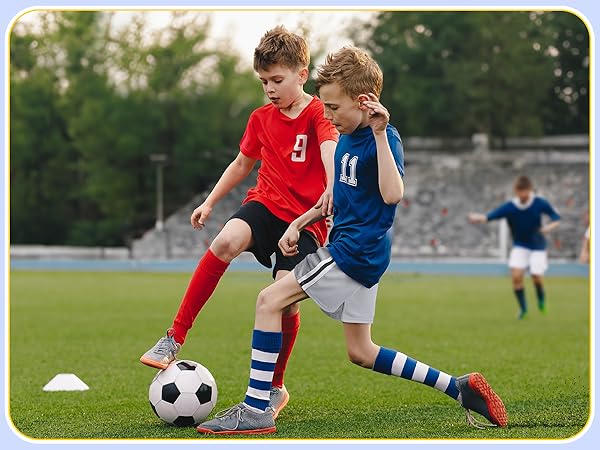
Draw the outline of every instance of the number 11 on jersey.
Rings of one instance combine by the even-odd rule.
[[[351,159],[349,153],[345,153],[341,159],[341,164],[340,181],[347,184],[351,186],[357,186],[356,168],[358,161],[358,156],[354,155]],[[349,168],[349,175],[347,173]]]

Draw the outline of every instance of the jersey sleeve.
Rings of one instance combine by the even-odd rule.
[[[339,138],[339,134],[335,127],[329,120],[324,117],[324,108],[323,104],[319,100],[319,107],[314,110],[313,120],[314,128],[316,132],[318,140],[319,145],[326,141],[330,140],[338,142]]]
[[[404,177],[405,174],[404,169],[404,156],[403,145],[400,137],[398,133],[394,128],[388,127],[387,132],[388,142],[398,170],[401,176]]]
[[[495,209],[489,212],[486,216],[488,221],[496,220],[499,219],[503,218],[507,216],[511,208],[511,202],[506,202]]]
[[[543,208],[543,212],[549,216],[552,221],[557,221],[561,219],[561,217],[558,213],[546,199],[542,199]]]
[[[262,143],[260,142],[256,128],[257,128],[257,117],[255,113],[252,113],[249,118],[244,134],[240,142],[240,151],[246,156],[253,159],[260,160],[261,156]]]

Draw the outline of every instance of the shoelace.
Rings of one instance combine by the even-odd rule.
[[[215,414],[215,419],[219,419],[227,417],[237,413],[237,421],[235,422],[235,426],[231,428],[220,425],[223,429],[233,430],[237,429],[237,424],[244,421],[242,415],[242,405],[238,404],[226,410],[221,411]]]
[[[478,429],[484,429],[487,427],[495,427],[498,425],[489,423],[484,423],[479,421],[474,417],[469,409],[465,408],[466,418],[467,424],[474,427]]]
[[[157,344],[155,352],[162,355],[165,355],[174,350],[176,347],[173,343],[173,338],[171,337],[162,337]]]

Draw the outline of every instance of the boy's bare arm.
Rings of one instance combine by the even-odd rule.
[[[589,248],[590,242],[588,237],[587,236],[583,238],[579,255],[578,260],[582,263],[589,263]]]
[[[202,229],[211,213],[214,206],[227,194],[244,179],[250,174],[257,160],[248,157],[239,152],[236,158],[229,164],[212,190],[203,203],[195,209],[190,218],[191,224],[195,229]]]
[[[560,220],[557,220],[553,221],[540,228],[540,232],[544,234],[550,233],[552,231],[559,226],[560,222]]]
[[[389,144],[386,131],[389,120],[389,113],[385,107],[380,103],[374,94],[368,93],[368,100],[362,101],[362,107],[369,108],[369,125],[373,132],[376,144],[377,151],[378,177],[379,188],[383,199],[386,204],[397,204],[402,200],[404,192],[404,186],[402,178],[397,168],[396,163]]]
[[[290,224],[278,243],[278,245],[282,252],[286,256],[292,256],[298,254],[298,248],[297,244],[299,239],[300,233],[303,229],[323,219],[321,202],[320,202],[312,208],[296,219]]]
[[[333,214],[333,186],[334,182],[333,178],[335,173],[334,168],[334,155],[337,142],[330,140],[323,142],[320,146],[322,162],[327,176],[327,186],[320,200],[321,205],[322,216],[327,216]]]
[[[488,222],[487,217],[485,214],[471,212],[471,213],[468,214],[468,219],[470,223],[477,224],[483,224]]]

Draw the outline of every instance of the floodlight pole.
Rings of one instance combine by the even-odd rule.
[[[164,227],[164,218],[163,195],[163,169],[165,164],[167,160],[167,155],[162,153],[160,154],[150,154],[150,161],[156,164],[156,218],[155,229],[158,231],[163,231]]]

